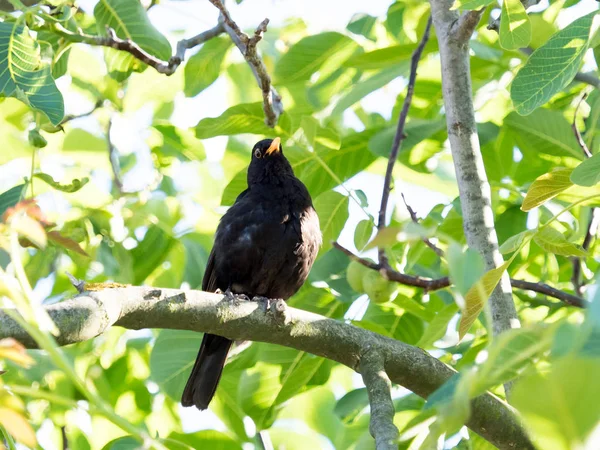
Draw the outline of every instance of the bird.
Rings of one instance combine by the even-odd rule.
[[[261,297],[269,299],[288,299],[297,292],[304,283],[317,256],[322,242],[319,220],[307,188],[295,175],[291,165],[284,155],[280,137],[258,141],[253,148],[247,174],[247,187],[222,217],[216,230],[213,247],[209,256],[202,282],[202,291],[244,295],[250,298]],[[200,410],[206,409],[214,396],[231,346],[233,342],[225,337],[206,333],[203,338],[196,360],[183,392],[181,402],[183,406],[194,406]]]

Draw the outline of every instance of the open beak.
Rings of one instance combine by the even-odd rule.
[[[280,147],[281,140],[280,137],[276,137],[272,142],[270,146],[266,151],[266,155],[269,155],[275,152],[280,152],[281,148]]]

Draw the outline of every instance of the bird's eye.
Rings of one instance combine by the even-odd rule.
[[[260,149],[256,149],[254,152],[255,157],[257,158],[261,158],[262,156]]]

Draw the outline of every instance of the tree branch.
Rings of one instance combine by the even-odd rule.
[[[420,58],[429,37],[432,20],[430,16],[424,32],[419,44],[412,54],[410,73],[407,88],[407,92],[399,118],[395,135],[388,161],[384,182],[377,227],[379,232],[386,227],[386,215],[389,197],[391,190],[391,184],[394,166],[397,159],[401,144],[405,137],[404,132],[404,128],[412,100],[416,78],[416,74]],[[379,261],[385,268],[388,264],[384,248],[379,248]]]
[[[368,350],[365,354],[361,355],[360,364],[360,371],[368,394],[370,406],[370,433],[375,440],[377,450],[397,450],[398,446],[399,431],[393,422],[395,411],[391,395],[391,382],[384,368],[384,362],[380,354]]]
[[[224,4],[221,0],[209,0],[220,12],[220,21],[223,25],[225,30],[238,48],[251,68],[263,95],[263,108],[265,115],[265,123],[272,128],[276,125],[279,117],[283,112],[283,105],[280,96],[271,84],[271,80],[264,63],[258,54],[256,48],[257,43],[262,39],[262,35],[267,31],[268,19],[263,20],[255,30],[254,36],[250,37],[243,32],[233,20]]]
[[[360,355],[365,355],[367,350],[381,356],[387,374],[392,381],[426,398],[456,372],[422,350],[404,343],[340,321],[290,307],[281,308],[278,302],[272,302],[272,308],[265,313],[264,303],[239,300],[232,302],[221,294],[142,287],[127,287],[85,293],[67,301],[45,307],[60,331],[56,339],[62,345],[88,340],[100,335],[115,325],[130,329],[159,328],[201,331],[220,335],[235,340],[250,340],[283,345],[330,359],[358,371],[361,366]],[[501,449],[534,449],[509,405],[490,394],[485,394],[472,400],[472,414],[467,424],[470,428]],[[35,348],[35,341],[0,309],[0,338],[14,337],[30,348]]]
[[[333,246],[347,255],[351,259],[358,262],[366,267],[380,272],[386,279],[410,286],[421,288],[428,292],[439,290],[451,286],[450,278],[446,277],[436,279],[426,278],[418,276],[409,275],[396,271],[390,267],[383,267],[382,265],[360,257],[356,255],[341,245],[337,242],[333,242]],[[533,291],[558,299],[569,305],[581,308],[586,307],[587,301],[577,296],[557,289],[545,284],[532,282],[511,278],[510,280],[513,287],[520,289]]]
[[[443,93],[448,133],[452,156],[455,168],[463,215],[464,231],[469,247],[478,251],[483,257],[487,271],[499,267],[505,262],[499,250],[491,205],[491,193],[485,170],[479,143],[472,98],[468,36],[455,32],[453,26],[459,19],[458,12],[450,10],[454,0],[430,0],[432,17],[438,40],[441,60]],[[490,298],[494,335],[509,329],[520,326],[512,296],[509,275],[505,272]]]
[[[123,39],[117,36],[113,29],[107,27],[107,36],[89,35],[82,32],[78,33],[73,32],[65,28],[59,23],[54,23],[50,25],[50,30],[68,40],[72,42],[84,43],[89,45],[100,46],[104,46],[129,53],[139,60],[152,67],[158,72],[168,76],[173,74],[184,60],[186,50],[190,49],[203,43],[217,36],[225,31],[224,26],[220,23],[214,27],[189,39],[184,39],[178,42],[177,47],[176,54],[167,61],[163,61],[148,53],[130,39]]]

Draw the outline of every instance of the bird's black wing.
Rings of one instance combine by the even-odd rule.
[[[214,395],[223,370],[232,341],[223,337],[206,333],[203,338],[196,360],[182,395],[182,406],[189,406],[193,405],[202,410],[207,408]],[[215,260],[218,249],[214,245],[208,259],[202,283],[202,290],[208,292],[214,292],[219,288],[215,268]],[[236,198],[236,203],[245,197],[249,190],[245,190]]]

